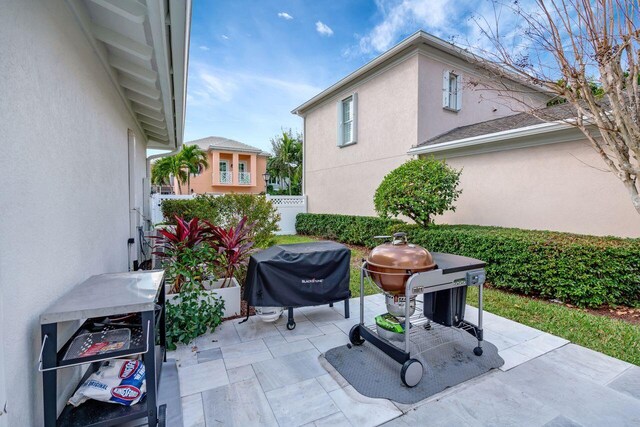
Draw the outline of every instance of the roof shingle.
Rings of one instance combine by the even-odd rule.
[[[433,145],[446,142],[455,141],[468,138],[521,128],[543,123],[549,121],[554,121],[568,119],[575,116],[575,110],[568,104],[561,104],[537,110],[535,116],[531,113],[521,113],[464,126],[458,127],[418,144],[420,146]]]
[[[205,150],[225,150],[245,152],[255,153],[261,155],[268,156],[269,154],[256,147],[231,139],[222,137],[213,136],[183,143],[186,145],[196,145]]]

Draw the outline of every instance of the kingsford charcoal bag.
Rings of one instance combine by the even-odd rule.
[[[144,396],[146,392],[145,367],[141,361],[132,359],[116,359],[108,361],[87,379],[84,383],[74,394],[68,401],[74,406],[78,406],[89,399],[129,406],[138,403]]]

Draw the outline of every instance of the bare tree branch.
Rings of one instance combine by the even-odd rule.
[[[491,75],[488,83],[472,82],[476,90],[492,92],[510,106],[519,105],[520,109],[543,121],[567,123],[579,129],[607,166],[625,186],[635,209],[640,213],[640,11],[639,0],[536,0],[537,9],[527,9],[517,1],[493,0],[493,23],[483,17],[474,18],[482,33],[490,42],[493,50],[480,52],[476,64]],[[500,18],[505,11],[515,14],[521,24],[523,41],[530,48],[524,52],[512,52],[500,30]],[[556,103],[565,103],[566,108],[539,108],[534,99],[526,96],[522,91],[513,90],[515,79],[553,95]]]

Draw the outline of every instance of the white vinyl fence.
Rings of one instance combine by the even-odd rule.
[[[152,226],[153,225],[160,223],[164,221],[161,208],[161,204],[163,200],[174,199],[191,199],[195,197],[191,195],[171,195],[155,193],[151,195],[150,207],[151,219]]]
[[[296,216],[299,213],[306,213],[307,209],[307,203],[306,196],[267,196],[267,199],[271,201],[281,217],[279,224],[280,231],[276,233],[281,235],[288,234],[296,234],[295,226]],[[155,193],[151,195],[150,212],[151,210],[151,221],[154,225],[164,221],[161,208],[161,204],[163,200],[172,199],[190,199],[195,196],[189,195],[167,195]]]
[[[296,220],[296,215],[299,213],[306,213],[307,209],[307,201],[306,196],[267,196],[267,199],[271,201],[278,211],[281,217],[281,219],[279,223],[280,231],[276,233],[281,235],[290,234],[296,234],[295,224]]]

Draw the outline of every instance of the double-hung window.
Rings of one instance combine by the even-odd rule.
[[[344,146],[356,143],[357,139],[357,94],[353,92],[353,94],[339,101],[337,106],[338,114],[338,123],[337,146]]]
[[[443,108],[454,111],[460,111],[462,104],[462,79],[460,75],[450,71],[445,71],[443,74]]]

